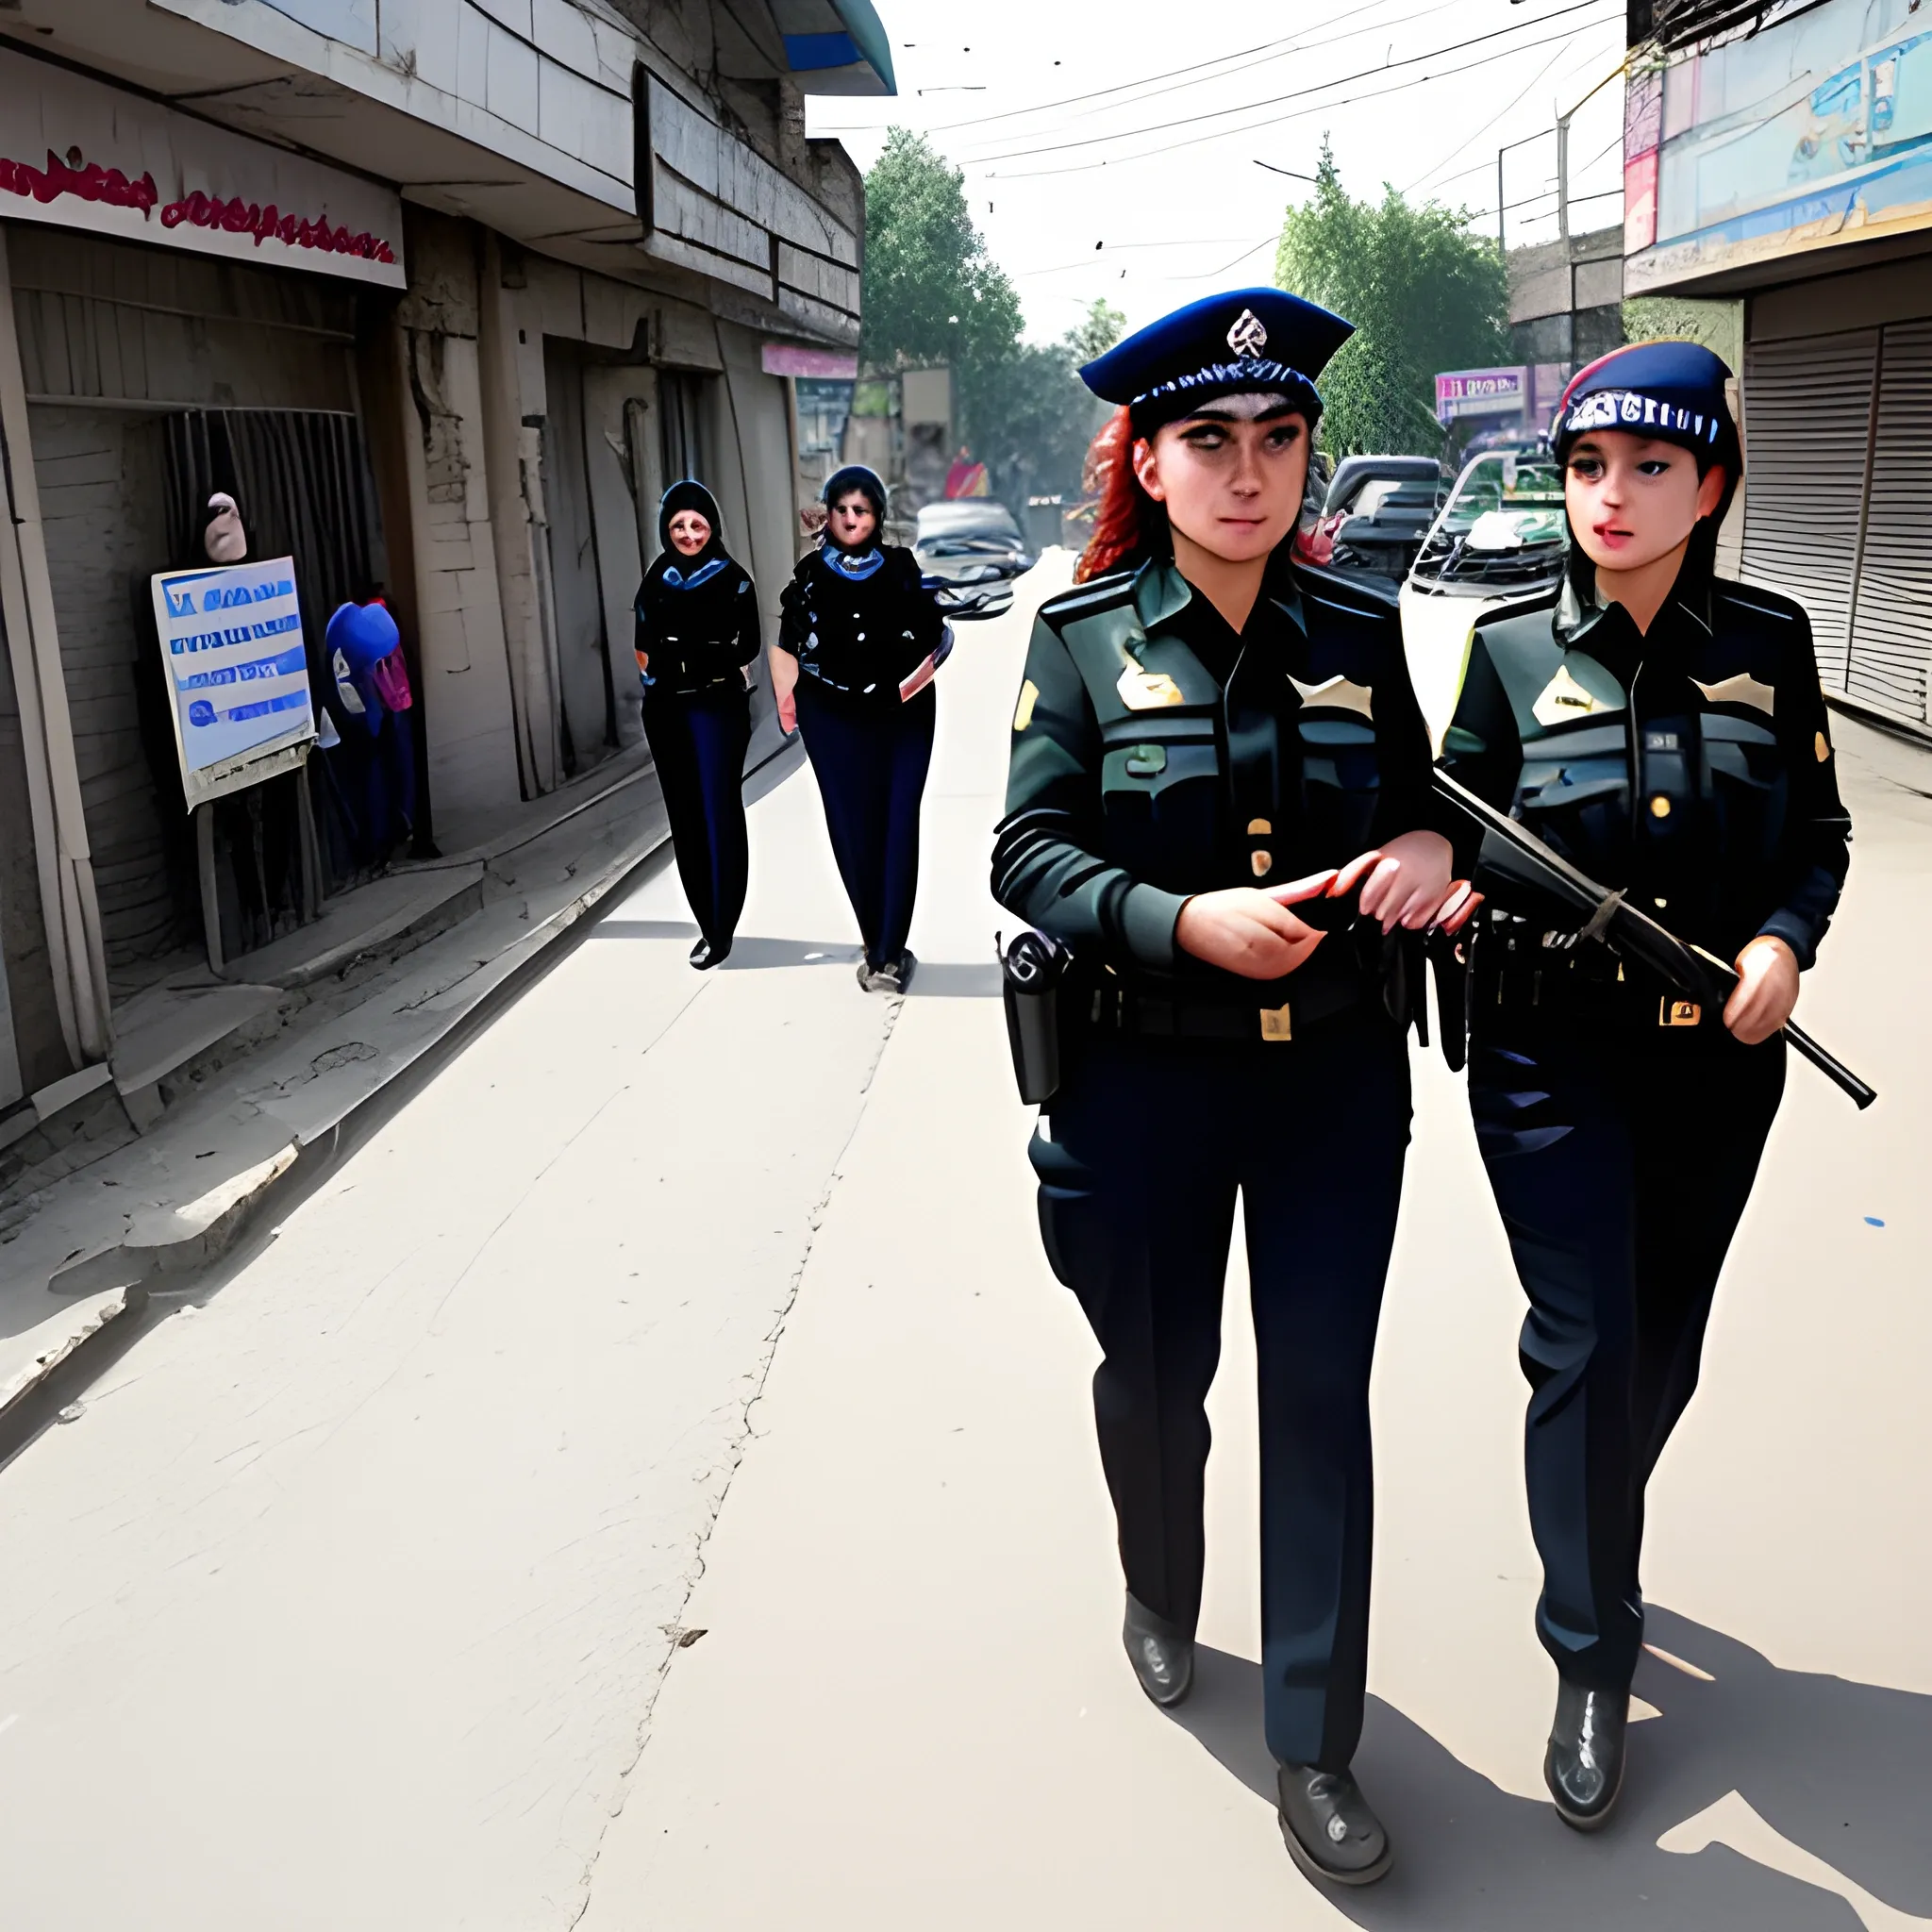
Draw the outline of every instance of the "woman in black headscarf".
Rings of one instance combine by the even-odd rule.
[[[675,483],[661,498],[658,527],[662,550],[642,579],[636,601],[635,652],[643,688],[643,724],[662,786],[678,873],[702,935],[689,957],[700,971],[721,963],[731,948],[748,884],[748,841],[742,791],[743,767],[751,731],[748,671],[760,643],[758,601],[751,577],[723,548],[717,502],[704,485],[689,479]]]
[[[835,858],[864,939],[858,980],[868,991],[903,992],[915,962],[907,947],[917,881],[921,801],[931,755],[937,713],[931,675],[951,643],[949,631],[910,550],[879,541],[886,507],[886,489],[872,470],[854,464],[834,473],[822,493],[828,516],[822,545],[800,561],[782,599],[783,617],[772,661],[781,724],[801,730],[821,791]]]

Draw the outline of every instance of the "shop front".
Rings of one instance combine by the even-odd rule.
[[[43,62],[0,53],[0,226],[14,348],[0,369],[26,450],[10,451],[15,518],[30,518],[44,562],[47,619],[9,628],[9,650],[57,664],[93,903],[79,923],[115,1006],[201,953],[221,969],[316,914],[323,894],[365,875],[408,840],[417,806],[417,721],[405,706],[371,724],[325,640],[332,610],[384,594],[389,566],[359,410],[357,354],[370,317],[403,286],[401,206],[392,192]],[[300,659],[272,653],[197,675],[225,680],[282,663],[270,756],[210,774],[194,762],[177,639],[164,651],[152,583],[157,574],[208,567],[208,505],[215,491],[234,497],[251,558],[291,558],[300,615]],[[258,692],[210,687],[193,718],[242,715],[272,701]]]
[[[1826,0],[1724,43],[1680,50],[1632,75],[1626,108],[1626,292],[1733,299],[1743,306],[1742,408],[1747,459],[1741,575],[1798,596],[1810,615],[1822,678],[1832,700],[1914,733],[1927,733],[1932,644],[1932,559],[1925,521],[1932,483],[1932,40],[1913,0]]]

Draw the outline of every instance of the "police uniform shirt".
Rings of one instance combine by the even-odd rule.
[[[1336,574],[1276,562],[1240,637],[1168,560],[1099,580],[1044,604],[1034,627],[1017,711],[1008,799],[993,858],[993,895],[1033,924],[1141,981],[1185,976],[1191,994],[1264,1005],[1294,982],[1345,969],[1349,951],[1332,936],[1290,981],[1253,982],[1177,954],[1174,925],[1188,895],[1241,885],[1267,888],[1347,862],[1379,840],[1432,824],[1429,739],[1409,682],[1395,608]]]
[[[1532,604],[1488,613],[1477,624],[1454,720],[1444,739],[1444,769],[1530,828],[1600,883],[1630,891],[1635,904],[1727,960],[1757,934],[1775,935],[1808,967],[1833,913],[1848,868],[1849,822],[1840,801],[1808,621],[1800,606],[1772,591],[1724,581],[1690,562],[1645,636],[1620,605],[1604,606],[1571,585]]]

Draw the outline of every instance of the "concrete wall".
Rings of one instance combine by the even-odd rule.
[[[1513,357],[1522,361],[1584,364],[1622,342],[1623,231],[1619,225],[1508,252],[1509,316]]]
[[[411,208],[408,216],[409,289],[393,315],[392,335],[405,405],[415,416],[403,437],[415,553],[413,574],[424,691],[424,722],[433,808],[441,814],[484,810],[516,802],[520,792],[509,673],[487,467],[479,333],[478,231],[465,224]]]

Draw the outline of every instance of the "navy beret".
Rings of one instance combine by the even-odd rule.
[[[1739,436],[1724,392],[1731,372],[1720,358],[1700,344],[1686,341],[1659,341],[1626,344],[1589,364],[1573,377],[1562,394],[1551,430],[1551,443],[1560,461],[1578,439],[1592,429],[1618,429],[1685,446],[1725,467],[1735,480],[1741,461]]]
[[[1237,393],[1281,393],[1314,425],[1323,408],[1314,380],[1354,331],[1354,325],[1314,304],[1274,288],[1252,288],[1200,299],[1139,330],[1081,369],[1082,380],[1102,400],[1131,407],[1136,429],[1145,431],[1215,397]]]

